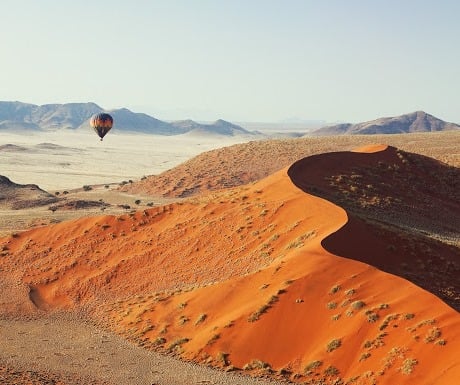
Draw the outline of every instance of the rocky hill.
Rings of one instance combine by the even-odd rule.
[[[93,103],[48,104],[40,106],[21,102],[8,102],[2,101],[0,104],[0,127],[3,129],[11,128],[16,129],[20,128],[25,129],[44,129],[67,128],[76,128],[79,126],[93,114],[102,111],[100,107]]]
[[[328,135],[361,134],[365,135],[374,134],[392,134],[403,133],[430,132],[452,130],[460,129],[459,125],[452,123],[446,122],[422,111],[418,111],[412,113],[394,117],[381,118],[366,122],[355,124],[348,123],[325,127],[319,129],[312,132],[312,135]]]
[[[199,134],[204,135],[215,134],[228,136],[243,135],[251,135],[255,134],[235,124],[220,119],[210,124],[199,123],[192,120],[187,120],[172,122],[171,125],[191,134]]]
[[[55,202],[58,200],[56,197],[41,189],[37,185],[31,184],[27,184],[23,185],[12,182],[9,178],[0,175],[0,208],[7,209],[20,209],[30,207],[47,205]]]
[[[143,113],[136,113],[125,108],[114,110],[110,112],[114,120],[114,129],[122,131],[126,131],[162,135],[173,135],[186,133],[186,131],[167,122],[162,121]],[[87,127],[90,125],[87,121],[82,124],[83,127]]]

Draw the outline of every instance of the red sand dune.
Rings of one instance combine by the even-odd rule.
[[[15,311],[28,301],[25,289],[30,288],[29,297],[39,309],[59,308],[78,309],[85,305],[93,316],[115,331],[144,346],[180,354],[185,358],[224,367],[246,368],[254,373],[277,375],[312,384],[322,378],[328,384],[344,382],[359,384],[422,384],[452,385],[460,376],[460,318],[458,313],[432,294],[399,277],[383,272],[367,264],[330,253],[322,245],[323,240],[343,227],[348,221],[347,212],[332,203],[304,192],[299,186],[306,184],[320,185],[323,177],[316,162],[312,167],[292,167],[281,171],[255,184],[196,199],[119,217],[109,216],[83,219],[29,231],[0,240],[5,256],[0,259],[0,277],[18,281],[15,297],[0,298],[2,307]],[[359,250],[367,241],[365,231],[357,239],[351,231],[347,242]],[[388,150],[360,155],[359,162],[368,162],[370,156],[388,157]],[[323,172],[337,166],[328,162],[329,155],[318,159]],[[338,161],[346,164],[346,155]],[[26,304],[21,310],[29,311]]]
[[[374,152],[381,146],[367,147],[372,153],[338,152],[305,158],[293,164],[288,171],[294,184],[306,192],[315,194],[347,209],[348,222],[343,228],[323,241],[323,246],[332,253],[368,263],[383,270],[406,278],[440,297],[455,309],[460,310],[460,255],[458,230],[460,226],[460,170],[423,156],[403,152],[391,146],[384,151]],[[349,239],[360,239],[358,247]]]

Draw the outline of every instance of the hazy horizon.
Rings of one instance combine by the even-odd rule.
[[[192,119],[202,121],[221,119],[238,122],[281,122],[295,119],[354,123],[422,110],[448,122],[460,122],[460,111],[453,102],[460,87],[458,38],[460,31],[457,16],[460,12],[460,3],[450,0],[440,2],[410,0],[403,2],[392,0],[382,3],[354,0],[321,2],[293,0],[283,2],[274,0],[234,1],[154,1],[140,0],[134,3],[103,0],[87,2],[16,0],[0,4],[3,61],[0,73],[0,100],[15,100],[39,105],[53,103],[94,102],[106,109],[125,107],[164,120]]]
[[[102,143],[92,130],[60,130],[18,133],[0,130],[0,141],[2,145],[11,144],[19,147],[0,152],[0,174],[19,184],[35,184],[46,190],[72,189],[92,184],[117,183],[130,179],[137,180],[144,176],[161,173],[205,151],[248,141],[248,137],[212,137],[180,135],[170,136],[136,133],[111,132]]]

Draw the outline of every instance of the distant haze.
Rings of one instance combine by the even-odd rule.
[[[177,135],[173,136],[136,134],[116,131],[107,135],[101,143],[95,133],[89,130],[77,130],[31,131],[14,133],[9,130],[0,130],[0,173],[16,183],[25,184],[33,183],[48,191],[53,190],[76,188],[91,184],[117,183],[123,180],[138,179],[145,175],[156,174],[171,168],[204,151],[250,140],[242,136],[221,136],[217,139],[213,136]]]
[[[460,123],[458,103],[460,51],[458,47],[460,2],[452,0],[438,1],[393,0],[381,1],[338,0],[324,1],[293,0],[175,1],[162,0],[71,2],[15,0],[0,3],[0,33],[2,37],[2,65],[0,73],[0,100],[17,100],[41,105],[45,104],[93,101],[110,110],[125,107],[133,111],[142,111],[161,120],[168,120],[277,122],[292,117],[308,120],[359,122],[373,119],[377,116],[396,116],[411,111],[427,111],[445,121]]]

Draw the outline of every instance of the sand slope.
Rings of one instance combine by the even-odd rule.
[[[123,191],[128,191],[134,193],[146,193],[171,197],[185,197],[225,187],[235,187],[264,178],[285,167],[289,166],[300,159],[313,155],[318,155],[333,151],[349,151],[361,146],[382,142],[406,151],[430,157],[456,167],[460,167],[460,154],[459,150],[460,134],[459,130],[439,133],[380,135],[356,135],[332,136],[323,138],[313,137],[306,137],[294,139],[255,141],[217,149],[203,153],[187,161],[156,175],[152,175],[144,179],[123,187]]]
[[[142,346],[161,350],[203,363],[229,368],[245,368],[249,372],[289,378],[307,383],[333,383],[380,384],[452,384],[460,375],[460,362],[457,356],[460,344],[460,318],[458,313],[432,294],[399,277],[385,273],[367,264],[335,255],[325,249],[322,242],[333,233],[338,234],[349,219],[344,210],[328,201],[306,193],[302,185],[321,185],[324,176],[317,167],[304,166],[300,163],[252,185],[128,215],[87,218],[29,231],[0,240],[3,256],[0,260],[0,274],[11,294],[0,298],[3,313],[32,312],[34,307],[47,311],[54,309],[84,309],[102,324]],[[351,231],[346,241],[357,246],[367,243],[368,232],[361,232],[358,237]],[[387,150],[361,155],[359,162],[368,162],[370,156],[388,157]],[[323,172],[332,166],[326,157],[321,159]],[[334,161],[346,163],[346,155]],[[343,240],[331,243],[340,246]]]

